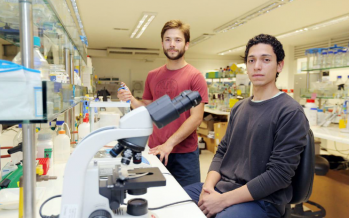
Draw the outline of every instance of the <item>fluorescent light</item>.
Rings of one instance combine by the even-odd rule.
[[[322,28],[342,22],[349,20],[349,14],[347,14],[339,17],[319,23],[315,24],[305,27],[286,33],[276,36],[276,38],[280,39],[296,35],[307,32],[312,30],[316,30]],[[240,51],[246,48],[246,47],[244,44],[243,46],[237,47],[223,51],[218,53],[218,55],[227,55],[227,54],[235,52]]]
[[[215,33],[224,33],[228,31],[236,28],[244,24],[253,19],[258,17],[263,14],[268,13],[275,9],[279,8],[287,3],[293,1],[291,0],[287,1],[281,0],[271,0],[266,3],[261,5],[231,21],[215,29],[214,30]]]
[[[243,50],[247,47],[244,45],[245,46],[241,46],[230,49],[222,52],[218,53],[220,55],[229,55],[229,53],[231,53]]]
[[[136,38],[139,38],[150,24],[153,20],[157,14],[156,13],[148,12],[144,12],[141,18],[138,22],[137,25],[131,35],[130,38],[134,38],[136,35]]]
[[[84,42],[87,47],[88,45],[87,38],[85,33],[81,19],[77,5],[75,0],[71,0],[71,2],[73,9],[75,13],[76,18],[80,28],[80,30],[85,39],[85,43],[83,40],[83,44]]]
[[[349,20],[349,14],[347,14],[336,18],[319,23],[301,28],[293,31],[276,36],[279,40],[280,39],[303,33],[308,31],[315,30],[329,26],[340,23],[341,22]]]
[[[190,41],[190,45],[193,46],[212,37],[213,36],[215,35],[213,34],[208,34],[206,33],[198,37],[193,40]]]

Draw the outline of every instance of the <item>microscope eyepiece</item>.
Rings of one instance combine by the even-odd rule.
[[[172,100],[170,98],[168,95],[165,95],[150,104],[146,107],[153,121],[158,128],[162,128],[179,117],[181,113],[182,113],[200,104],[202,99],[199,93],[195,91],[186,90]]]

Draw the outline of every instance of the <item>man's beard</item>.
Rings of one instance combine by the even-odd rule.
[[[178,50],[177,49],[178,53],[177,56],[173,57],[172,57],[168,54],[167,50],[163,49],[163,51],[166,57],[171,60],[177,60],[183,57],[185,53],[185,49],[183,48],[184,49],[180,51]]]

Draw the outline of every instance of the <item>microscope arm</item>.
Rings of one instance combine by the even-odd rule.
[[[69,214],[75,213],[77,218],[82,216],[82,206],[81,202],[84,197],[84,187],[85,181],[84,181],[87,168],[94,155],[105,145],[113,141],[126,138],[141,137],[149,136],[152,132],[152,120],[146,108],[144,107],[140,107],[123,117],[120,121],[120,128],[113,126],[102,128],[91,133],[79,143],[75,150],[71,155],[67,163],[64,174],[63,189],[62,197],[61,216],[64,217],[70,217]],[[138,127],[138,128],[132,127],[132,124]],[[126,122],[130,125],[121,124]],[[69,195],[69,198],[63,197]],[[125,128],[126,126],[131,128]],[[137,120],[137,122],[133,121]]]

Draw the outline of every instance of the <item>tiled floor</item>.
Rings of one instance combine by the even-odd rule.
[[[199,155],[200,164],[201,178],[201,182],[204,182],[206,178],[207,173],[213,157],[214,155],[213,153],[207,150],[202,150],[200,156]]]

